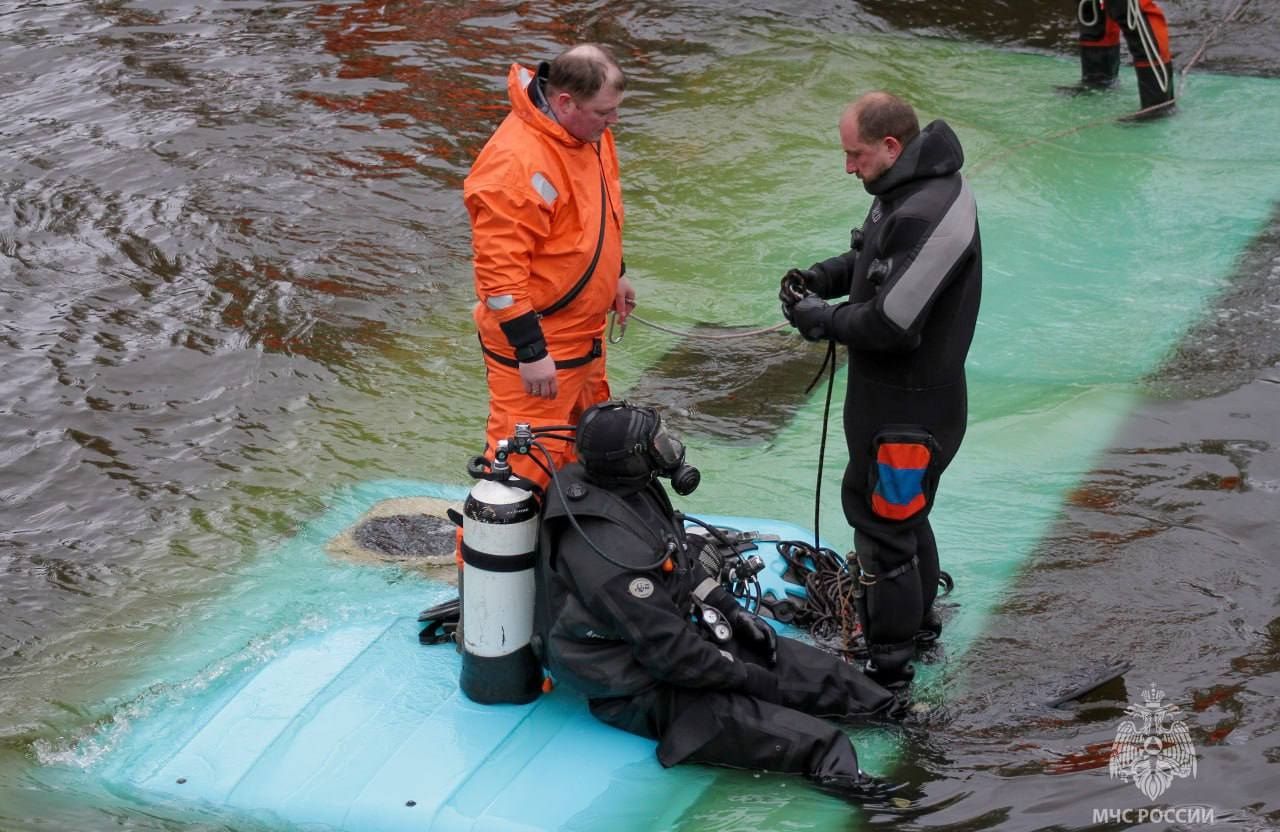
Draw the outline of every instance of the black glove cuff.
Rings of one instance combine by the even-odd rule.
[[[515,351],[515,356],[518,361],[526,363],[540,360],[548,355],[546,343],[536,313],[529,312],[516,318],[501,323],[500,326],[506,338]]]

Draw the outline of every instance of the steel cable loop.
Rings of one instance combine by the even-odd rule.
[[[777,542],[777,551],[787,566],[786,572],[805,589],[805,598],[786,601],[786,622],[806,628],[818,645],[855,660],[865,659],[869,654],[857,607],[857,601],[864,587],[875,582],[862,580],[867,577],[853,559],[848,561],[827,547],[817,548],[803,541],[790,540]],[[947,571],[939,571],[937,598],[950,595],[956,585],[953,578]],[[922,627],[914,638],[918,647],[926,647],[937,639],[934,634]]]
[[[815,573],[806,578],[806,591],[816,602],[817,609],[811,631],[814,638],[834,646],[841,652],[857,656],[866,650],[860,642],[861,627],[856,614],[856,607],[853,601],[857,587],[856,581],[849,572],[829,572]]]

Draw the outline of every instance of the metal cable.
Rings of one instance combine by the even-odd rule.
[[[1238,0],[1232,11],[1218,21],[1205,37],[1188,63],[1181,72],[1178,94],[1180,95],[1186,83],[1186,77],[1190,70],[1203,56],[1209,44],[1225,24],[1234,20],[1249,0]]]
[[[767,327],[732,333],[709,333],[688,329],[684,330],[665,326],[645,319],[633,313],[628,316],[628,322],[635,321],[643,325],[662,332],[678,336],[710,340],[728,340],[740,338],[754,337],[783,329],[789,325],[786,321]],[[611,309],[608,338],[609,344],[616,344],[621,342],[625,334],[626,324],[621,327],[619,334],[615,337],[614,332],[617,316],[615,311]]]

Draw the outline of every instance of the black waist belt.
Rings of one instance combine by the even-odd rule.
[[[603,355],[602,340],[598,338],[592,340],[591,350],[587,354],[574,358],[555,361],[555,368],[560,369],[571,369],[591,363]],[[501,365],[517,369],[519,362],[513,357],[500,354],[490,349],[481,341],[482,352]]]

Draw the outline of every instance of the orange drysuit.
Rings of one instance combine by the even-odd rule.
[[[580,141],[534,104],[528,89],[535,73],[513,63],[507,82],[512,110],[481,151],[464,183],[464,200],[472,226],[477,303],[473,312],[485,359],[491,406],[486,429],[486,455],[495,449],[497,440],[511,436],[517,421],[538,425],[573,425],[586,407],[610,398],[606,375],[603,334],[608,310],[613,306],[622,270],[622,204],[618,162],[612,133],[606,129],[597,145]],[[518,371],[519,360],[534,361],[549,353],[556,360],[558,394],[553,400],[525,394]],[[527,458],[516,456],[511,460],[516,473],[545,486],[549,477]],[[553,454],[556,468],[574,459],[572,443],[548,438],[541,443]]]

